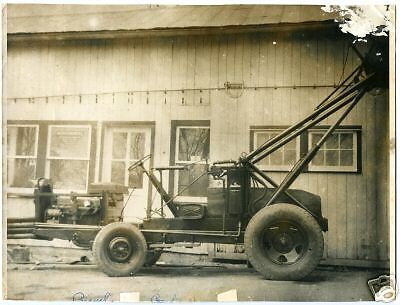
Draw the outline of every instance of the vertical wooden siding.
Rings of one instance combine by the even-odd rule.
[[[142,38],[126,40],[99,40],[72,42],[44,42],[40,44],[8,46],[7,69],[8,119],[20,119],[126,121],[155,121],[155,163],[168,164],[170,120],[189,119],[211,119],[211,160],[237,158],[239,154],[249,150],[249,125],[290,125],[310,112],[333,88],[344,77],[360,62],[351,49],[347,57],[347,43],[338,37],[308,36],[301,33],[280,32],[245,35],[213,36],[185,36],[165,38]],[[305,189],[322,196],[323,215],[329,219],[329,231],[326,235],[325,257],[335,259],[388,260],[388,231],[386,174],[381,169],[387,167],[386,146],[382,136],[386,135],[387,97],[367,95],[346,120],[344,124],[362,125],[362,174],[305,173],[295,182],[294,187]],[[224,82],[243,82],[245,86],[258,88],[245,89],[237,99],[223,89]],[[284,173],[273,173],[273,179],[282,180]],[[25,99],[10,99],[15,98],[44,97],[50,98],[35,98],[33,103]],[[61,95],[73,95],[69,97],[51,97]],[[330,117],[324,124],[332,122]]]

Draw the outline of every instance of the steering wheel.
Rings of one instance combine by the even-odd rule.
[[[147,160],[151,158],[151,154],[144,156],[143,158],[137,161],[128,167],[128,171],[130,171],[134,169],[145,162]]]

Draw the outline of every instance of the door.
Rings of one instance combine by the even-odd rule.
[[[103,154],[103,171],[102,180],[106,182],[110,182],[122,184],[129,187],[129,194],[125,196],[124,221],[131,222],[139,222],[145,217],[148,198],[149,185],[147,176],[142,171],[139,167],[129,173],[127,169],[132,164],[150,153],[151,129],[144,127],[107,127],[105,131]],[[149,160],[145,162],[145,167],[149,169]]]

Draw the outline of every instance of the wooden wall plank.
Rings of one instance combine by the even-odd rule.
[[[316,42],[317,53],[316,56],[316,84],[320,86],[327,85],[326,74],[326,60],[327,56],[326,54],[327,50],[326,45],[327,44],[326,39],[322,38],[318,38]]]
[[[347,224],[346,237],[346,247],[345,245],[346,253],[346,258],[353,258],[357,256],[357,243],[354,241],[357,241],[357,225],[358,221],[357,206],[358,201],[357,198],[358,194],[355,190],[354,192],[354,188],[357,184],[357,180],[360,179],[354,175],[349,175],[345,177],[346,181],[346,184],[348,188],[346,194],[346,215],[347,219],[346,220]]]
[[[243,69],[244,69],[243,65],[244,57],[243,59],[244,47],[244,39],[243,35],[236,35],[235,40],[234,64],[233,82],[237,83],[243,83]]]
[[[274,33],[268,33],[269,34],[265,35],[266,53],[265,53],[267,57],[266,60],[266,71],[265,69],[266,76],[265,74],[266,80],[266,86],[270,87],[274,87],[275,85],[276,62],[276,44],[273,44],[273,42],[276,42],[274,38],[276,37]]]
[[[141,61],[139,58],[138,62],[139,62],[141,66],[140,71],[141,71],[140,78],[140,85],[139,90],[143,91],[149,89],[148,83],[149,77],[152,77],[151,81],[153,81],[153,75],[150,76],[152,63],[151,60],[153,56],[154,58],[154,50],[152,50],[151,44],[151,40],[147,38],[143,38],[142,43],[142,54]],[[140,95],[143,96],[143,94]],[[142,96],[141,99],[143,99]]]
[[[308,38],[306,39],[302,39],[300,47],[300,85],[303,86],[308,86],[310,85],[311,77],[312,75],[311,70],[315,68],[315,60],[311,60],[311,43],[309,39]]]
[[[162,90],[164,89],[171,88],[171,81],[172,59],[173,56],[172,51],[172,45],[173,41],[169,38],[161,40],[161,44],[159,45],[158,52],[158,61],[160,77],[159,79],[159,83],[157,86],[158,90]]]
[[[258,35],[252,35],[251,37],[250,35],[251,42],[250,49],[251,47],[250,64],[250,69],[251,73],[250,86],[251,86],[255,87],[259,85],[260,65],[260,36]]]
[[[388,216],[389,208],[389,201],[388,197],[389,191],[389,183],[385,183],[388,176],[388,156],[387,152],[389,149],[389,123],[386,118],[388,117],[388,109],[389,105],[387,91],[385,93],[379,96],[375,97],[376,101],[376,110],[375,123],[376,129],[374,134],[376,143],[376,158],[375,163],[377,164],[376,177],[377,184],[376,197],[376,205],[377,203],[376,212],[377,220],[376,224],[378,252],[376,257],[380,260],[389,260],[389,254],[388,248],[389,244],[389,229],[390,225]],[[382,126],[387,128],[378,128]]]
[[[281,88],[279,89],[274,90],[276,91],[280,91],[281,110],[282,116],[281,114],[281,119],[282,125],[289,125],[293,122],[291,118],[291,111],[287,111],[287,109],[290,109],[291,102],[290,99],[290,91],[293,89]]]
[[[226,72],[226,81],[229,82],[235,82],[235,65],[236,49],[236,45],[237,35],[230,35],[232,36],[228,36],[227,43],[227,51]]]
[[[135,40],[134,49],[134,58],[133,63],[134,67],[132,85],[132,89],[137,90],[141,89],[142,88],[141,84],[142,80],[143,68],[143,42],[143,38],[142,38]]]
[[[274,69],[274,85],[275,87],[279,87],[284,85],[284,74],[285,64],[284,66],[285,60],[284,55],[287,43],[285,40],[281,40],[280,35],[279,35],[275,33],[272,37],[272,44],[275,56]]]
[[[293,49],[292,51],[293,44],[291,40],[286,38],[283,40],[279,40],[279,44],[283,45],[282,52],[283,52],[282,73],[283,74],[282,81],[282,85],[291,86],[292,86],[293,83],[292,78],[292,66],[294,63],[294,59],[292,55]]]
[[[243,41],[243,45],[242,64],[242,80],[245,87],[248,87],[252,86],[252,82],[251,77],[252,79],[251,71],[252,67],[251,62],[252,64],[252,36],[247,36],[247,35],[242,37]]]
[[[269,65],[268,67],[270,53],[269,55],[268,52],[268,36],[265,34],[260,34],[260,38],[259,47],[260,51],[259,54],[259,67],[258,72],[259,70],[258,81],[258,86],[263,87],[263,86],[267,86],[267,80],[269,72]]]
[[[208,88],[210,81],[210,39],[201,36],[196,38],[195,43],[196,52],[195,65],[194,88]]]
[[[366,184],[367,184],[366,193],[368,200],[365,202],[366,206],[366,224],[369,229],[367,229],[367,245],[369,248],[368,259],[377,259],[377,247],[378,247],[376,239],[377,218],[376,207],[377,202],[376,199],[376,187],[377,183],[375,174],[379,168],[376,163],[375,136],[376,131],[375,120],[374,118],[376,113],[375,101],[373,96],[367,93],[366,110],[366,121],[367,127],[365,131],[365,136],[368,147],[366,151],[366,160],[365,164]]]
[[[328,233],[328,239],[329,247],[327,253],[327,258],[337,258],[338,242],[337,243],[338,235],[338,229],[337,218],[338,220],[337,211],[338,211],[337,206],[337,195],[338,191],[337,184],[337,176],[334,174],[327,174],[326,189],[327,187],[327,198],[326,198],[328,206],[328,211],[327,215],[329,220],[330,226]]]
[[[96,62],[96,78],[97,76],[96,85],[96,92],[102,93],[103,92],[109,92],[111,91],[107,90],[113,88],[107,88],[106,85],[108,83],[105,69],[106,57],[105,58],[106,50],[106,41],[102,40],[104,41],[99,41],[97,46],[98,52]],[[121,70],[120,69],[119,74],[126,74],[126,70]],[[128,63],[125,63],[125,68],[127,64]],[[118,60],[122,60],[119,57]],[[72,60],[69,62],[73,62]],[[73,82],[72,79],[71,82]]]
[[[298,36],[294,34],[291,36],[292,52],[292,60],[291,79],[292,83],[291,85],[295,86],[299,86],[301,82],[301,58],[301,49],[302,43]]]
[[[40,55],[39,64],[40,62],[38,69],[37,67],[38,78],[44,81],[39,81],[37,86],[38,94],[36,95],[42,96],[46,96],[47,92],[47,87],[50,82],[50,80],[48,77],[47,73],[48,73],[46,68],[48,67],[48,44],[47,42],[45,43],[40,45],[39,50]],[[71,58],[74,66],[74,70],[76,71],[77,65],[75,58]],[[76,58],[76,52],[74,55],[75,55]]]
[[[368,166],[367,155],[367,145],[366,128],[367,118],[365,109],[366,101],[365,99],[362,104],[360,104],[362,112],[361,115],[362,122],[364,122],[363,126],[362,135],[362,158],[363,162],[362,175],[362,179],[358,179],[355,187],[357,194],[357,221],[357,246],[357,259],[367,259],[369,254],[368,247],[368,238],[367,233],[368,229],[367,218],[367,204],[368,199],[367,192],[368,185],[367,184],[367,174],[366,170]]]
[[[337,85],[345,78],[344,73],[344,44],[343,40],[334,40],[336,41],[331,41],[333,54],[334,64],[334,84]]]
[[[219,44],[219,50],[218,71],[218,86],[219,88],[223,88],[226,81],[228,81],[227,72],[227,64],[228,40],[226,36],[222,36],[224,37],[220,37]]]
[[[347,192],[351,190],[347,188],[346,179],[341,179],[336,179],[337,183],[336,204],[336,224],[337,230],[336,228],[337,240],[337,258],[346,258],[347,253],[346,249],[347,241],[347,217],[346,208],[347,204],[346,200]]]
[[[220,44],[219,37],[217,36],[212,36],[210,39],[210,49],[211,47],[210,54],[210,79],[209,88],[217,88],[219,84],[219,79],[218,81],[219,73],[219,54]]]

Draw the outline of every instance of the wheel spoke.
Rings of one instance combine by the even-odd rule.
[[[288,263],[292,263],[298,260],[299,256],[299,254],[295,249],[294,247],[290,252],[286,253],[285,256],[287,260]]]

